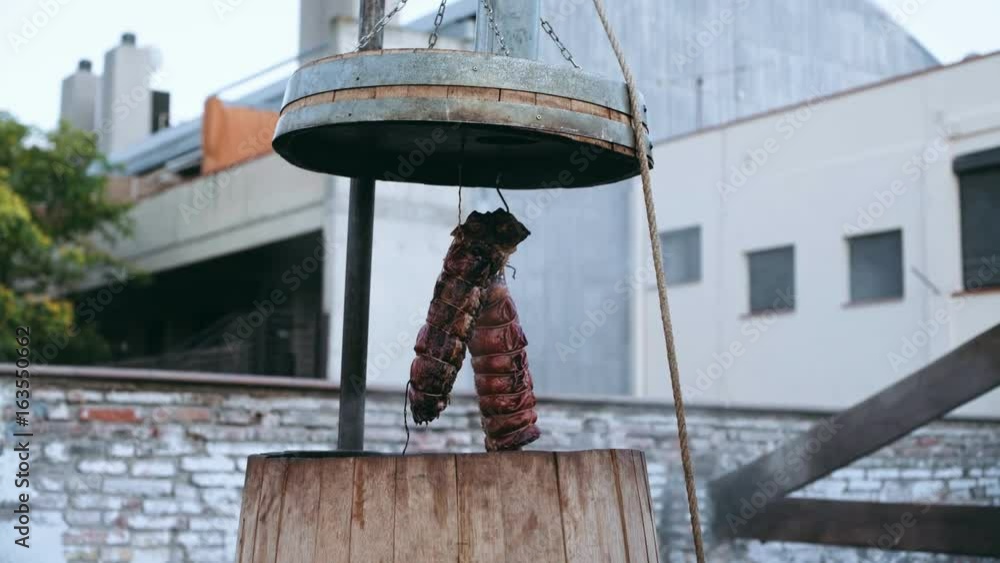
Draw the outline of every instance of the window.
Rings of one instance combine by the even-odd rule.
[[[697,282],[701,280],[701,231],[699,226],[668,231],[660,234],[666,280],[672,284]]]
[[[779,248],[748,253],[750,292],[750,313],[756,313],[771,311],[794,310],[795,303],[794,246],[787,246]]]
[[[853,237],[848,239],[850,270],[850,302],[858,302],[903,297],[903,278],[902,233],[897,230],[889,232]]]
[[[955,172],[959,174],[963,277],[965,290],[973,290],[985,287],[1000,287],[1000,275],[996,272],[1000,264],[1000,148],[957,158],[954,164]]]

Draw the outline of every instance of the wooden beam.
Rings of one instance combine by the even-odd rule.
[[[1000,507],[873,503],[787,498],[772,502],[765,513],[760,513],[743,520],[743,524],[734,520],[732,533],[737,537],[761,540],[875,548],[890,551],[912,551],[969,556],[1000,556]]]
[[[997,325],[936,361],[853,407],[815,426],[803,434],[745,466],[712,482],[710,486],[716,510],[715,527],[721,533],[726,533],[726,516],[737,513],[745,503],[767,504],[817,480],[892,442],[925,424],[982,395],[1000,385],[1000,325]]]

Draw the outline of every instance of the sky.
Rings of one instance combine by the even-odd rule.
[[[295,56],[298,44],[298,0],[225,0],[0,0],[0,111],[9,111],[22,121],[45,128],[53,128],[58,118],[61,79],[75,70],[79,58],[92,59],[95,72],[102,72],[104,53],[118,43],[124,31],[136,32],[139,46],[157,46],[163,64],[155,87],[170,91],[173,123],[199,116],[205,97],[266,67]],[[972,52],[985,53],[1000,50],[1000,0],[875,0],[944,63],[957,62]],[[402,14],[404,22],[436,8],[439,0],[411,0]],[[259,86],[292,70],[292,64],[256,81]]]

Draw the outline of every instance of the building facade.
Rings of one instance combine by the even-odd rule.
[[[789,107],[662,143],[653,148],[657,164],[654,174],[669,276],[675,279],[671,292],[681,365],[692,401],[722,406],[842,409],[897,381],[1000,322],[1000,213],[1000,168],[996,158],[1000,140],[1000,55],[993,55]],[[645,337],[640,382],[642,395],[669,396],[655,291],[647,282],[639,292]],[[1000,417],[1000,393],[993,392],[958,412],[969,416]]]
[[[647,102],[651,136],[654,142],[793,103],[936,65],[935,59],[876,6],[867,0],[808,1],[687,0],[681,1],[608,2],[607,9]],[[645,228],[635,183],[624,183],[588,190],[548,190],[507,194],[512,208],[532,232],[512,260],[520,273],[510,288],[520,304],[522,321],[529,338],[537,387],[543,391],[600,395],[643,394],[637,379],[626,375],[637,373],[637,344],[647,329],[636,324],[639,313],[623,298],[635,288],[634,272],[644,265],[648,247],[623,244]],[[543,0],[542,13],[584,71],[619,78],[621,73],[590,0]],[[541,59],[555,65],[568,65],[555,43],[542,36]],[[449,13],[456,18],[463,9],[472,14],[477,1],[450,2]],[[588,338],[580,332],[599,322],[599,336]],[[616,312],[599,314],[610,300]],[[417,23],[429,27],[430,17]],[[487,200],[495,207],[499,202],[495,197]]]
[[[97,321],[113,341],[118,361],[130,365],[297,375],[338,380],[347,181],[300,172],[271,154],[211,175],[201,175],[203,125],[200,120],[165,129],[112,152],[112,159],[134,177],[120,188],[127,196],[143,195],[132,215],[137,219],[137,236],[115,247],[115,252],[153,274],[153,284],[133,289]],[[653,138],[661,140],[701,127],[936,64],[924,50],[867,1],[805,3],[780,0],[752,4],[737,0],[726,2],[642,2],[640,10],[612,4],[611,15],[631,57],[649,105]],[[633,189],[624,184],[585,190],[547,189],[507,195],[512,209],[534,232],[512,260],[520,274],[511,286],[521,308],[540,391],[624,395],[644,392],[636,373],[641,335],[637,305],[627,301],[602,321],[601,336],[581,345],[579,334],[608,301],[621,301],[620,283],[634,289],[633,272],[642,264],[643,250],[629,242],[640,218]],[[406,379],[410,348],[458,214],[456,189],[384,184],[379,187],[375,238],[369,378],[401,386]],[[616,64],[604,38],[589,2],[543,2],[543,11],[584,70],[618,76]],[[357,39],[352,2],[315,1],[302,3],[301,48],[315,56],[325,29],[328,52],[350,51]],[[458,0],[449,5],[440,48],[468,47],[476,2]],[[387,46],[424,47],[434,19],[422,18],[405,28],[389,27]],[[272,111],[280,107],[283,80],[230,102]],[[466,193],[466,207],[495,208],[500,200],[487,192]],[[256,310],[274,291],[289,294],[272,317]],[[569,64],[543,35],[542,58],[554,64]],[[294,271],[282,282],[285,268],[316,267],[310,281]],[[223,259],[242,264],[235,275],[221,275]],[[117,50],[135,51],[135,37]],[[267,138],[236,140],[266,145]],[[821,25],[836,32],[811,33]],[[872,49],[855,49],[859,40]]]

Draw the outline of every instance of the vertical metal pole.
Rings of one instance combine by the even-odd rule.
[[[541,0],[489,0],[496,22],[513,57],[537,60],[539,51]],[[475,50],[481,52],[495,52],[498,48],[494,31],[490,28],[483,0],[477,0],[479,4],[477,9]]]
[[[348,218],[348,233],[345,280],[344,316],[338,437],[338,449],[344,451],[360,451],[364,449],[364,433],[368,334],[375,195],[375,179],[370,177],[351,179]],[[369,33],[384,14],[384,0],[360,0],[359,38]],[[362,50],[377,50],[383,47],[383,34],[380,30]]]

